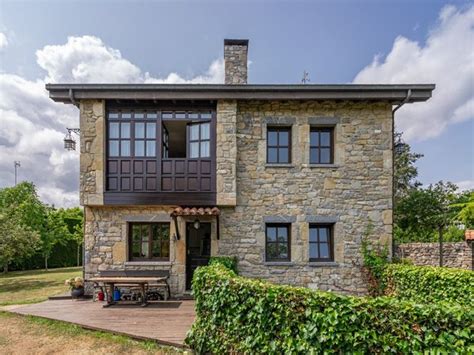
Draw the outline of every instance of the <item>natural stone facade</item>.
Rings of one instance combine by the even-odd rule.
[[[225,73],[225,84],[247,84],[247,75],[248,40],[224,40],[224,51]]]
[[[237,125],[236,121],[237,117],[237,102],[233,100],[231,101],[219,101],[217,105],[216,142],[216,179],[217,205],[230,206],[235,206],[236,202],[236,193],[237,189],[236,182],[237,158],[237,142],[236,137]]]
[[[395,250],[395,255],[399,258],[407,259],[411,261],[416,265],[439,266],[439,243],[407,243],[398,245]],[[472,269],[473,265],[473,247],[472,243],[464,242],[443,242],[443,266],[447,267],[468,269]]]
[[[366,289],[360,269],[361,261],[360,246],[362,237],[368,233],[370,239],[391,245],[392,227],[392,120],[390,104],[359,102],[263,101],[217,101],[216,167],[217,171],[217,204],[221,210],[220,223],[220,240],[217,239],[215,218],[208,217],[212,225],[211,255],[237,255],[239,269],[242,275],[268,279],[275,282],[343,292],[363,293]],[[175,223],[171,223],[170,262],[128,262],[128,223],[135,221],[170,221],[170,212],[175,206],[103,206],[104,146],[104,104],[100,101],[82,101],[81,106],[81,203],[86,206],[85,247],[85,276],[90,277],[102,270],[117,269],[170,269],[172,294],[179,295],[185,291],[185,262],[186,258],[185,231],[186,218],[178,218],[181,240],[176,239]],[[265,222],[286,221],[291,223],[291,263],[265,263]],[[334,223],[335,261],[331,263],[309,263],[309,223]],[[266,164],[266,132],[269,125],[291,126],[292,138],[292,163],[278,166]],[[311,126],[333,126],[335,131],[334,165],[309,165],[309,135]]]
[[[185,271],[186,257],[185,240],[186,222],[192,222],[195,218],[179,218],[178,224],[180,239],[178,240],[174,223],[170,223],[170,257],[169,261],[130,262],[128,255],[129,248],[128,241],[128,222],[171,222],[170,213],[176,206],[159,206],[107,207],[85,207],[85,216],[84,270],[86,279],[98,275],[99,271],[112,270],[170,270],[170,277],[169,282],[172,296],[182,295],[185,290]],[[211,238],[214,242],[210,249],[216,251],[216,224],[214,218],[201,219],[211,223]]]
[[[237,204],[235,208],[222,208],[221,223],[221,236],[218,253],[224,255],[236,255],[239,260],[239,270],[243,275],[268,279],[275,282],[348,292],[363,293],[365,288],[360,269],[361,260],[360,247],[362,238],[367,232],[372,240],[391,245],[392,227],[392,129],[391,106],[383,103],[285,102],[253,102],[238,102],[237,120]],[[294,221],[291,226],[291,263],[265,263],[265,218]],[[335,221],[335,263],[309,263],[309,249],[308,242],[309,222]],[[309,161],[309,128],[316,125],[335,125],[335,164],[330,166],[310,166]],[[266,164],[266,129],[268,125],[292,126],[292,155],[291,164],[280,166]]]
[[[104,177],[105,163],[104,165],[105,149],[105,103],[101,100],[83,100],[80,104],[80,201],[81,205],[103,205]]]

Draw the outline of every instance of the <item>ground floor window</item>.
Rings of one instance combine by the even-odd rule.
[[[310,224],[309,231],[309,257],[310,261],[322,262],[334,261],[333,241],[333,237],[332,233],[333,227],[332,225],[318,224]]]
[[[168,261],[170,252],[170,223],[129,223],[129,260],[132,261],[147,260]]]
[[[291,244],[290,242],[291,238],[290,234],[291,224],[266,224],[266,261],[290,261],[290,250]]]

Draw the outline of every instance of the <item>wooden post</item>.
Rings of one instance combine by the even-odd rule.
[[[438,232],[439,234],[439,266],[442,267],[443,265],[443,226],[439,226]]]

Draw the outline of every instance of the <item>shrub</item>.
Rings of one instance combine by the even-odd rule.
[[[359,298],[288,286],[276,285],[263,281],[241,277],[220,264],[200,268],[194,273],[193,284],[197,316],[186,342],[199,353],[370,353],[409,353],[429,350],[466,353],[474,350],[474,341],[471,327],[474,316],[473,308],[457,306],[450,307],[433,304],[423,305],[387,297],[373,298]]]
[[[403,299],[407,299],[424,303],[445,301],[451,303],[455,303],[462,304],[467,306],[472,305],[474,298],[474,272],[467,270],[427,266],[418,266],[399,264],[389,264],[385,269],[384,276],[387,287],[384,294]]]
[[[212,256],[209,261],[209,265],[214,265],[218,264],[222,265],[231,270],[237,274],[238,273],[237,268],[237,261],[236,257],[228,256]]]
[[[388,255],[388,247],[378,244],[374,246],[370,246],[367,240],[367,237],[364,237],[361,246],[361,250],[363,257],[365,276],[366,276],[369,294],[373,296],[378,296],[383,295],[386,287],[386,281],[383,276],[386,267],[389,262]]]

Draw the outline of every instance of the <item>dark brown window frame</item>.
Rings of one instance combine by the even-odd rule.
[[[154,225],[167,226],[169,231],[170,231],[170,222],[128,222],[128,243],[129,247],[128,256],[128,260],[132,262],[137,261],[170,261],[171,243],[169,237],[167,242],[168,246],[168,257],[153,257],[153,243],[152,226]],[[137,225],[144,226],[148,226],[148,243],[149,257],[133,257],[133,226]],[[165,241],[162,237],[159,242],[160,242],[160,250],[162,250],[163,245]],[[141,247],[142,242],[140,242],[140,251]],[[170,237],[170,232],[168,233]]]
[[[265,262],[291,262],[291,223],[266,223],[265,226]],[[268,242],[268,228],[277,228],[277,232],[279,228],[287,228],[287,240],[288,256],[285,258],[269,258],[268,253],[268,244],[276,244],[278,248],[280,243],[278,240],[278,231],[277,236],[276,242]]]
[[[334,262],[334,224],[322,223],[311,223],[309,226],[308,243],[309,253],[309,262]],[[329,256],[326,258],[319,257],[317,258],[311,257],[311,250],[310,248],[311,244],[317,244],[318,248],[318,255],[321,256],[320,249],[320,244],[324,244],[326,243],[319,240],[319,230],[318,232],[317,241],[311,241],[310,237],[311,229],[313,228],[326,228],[328,231],[328,243],[327,241],[328,246]]]
[[[334,164],[334,145],[335,147],[334,140],[334,127],[324,127],[312,126],[310,129],[310,139],[309,158],[310,164],[322,165],[329,164]],[[321,162],[321,149],[326,149],[329,148],[330,154],[330,162]],[[329,145],[321,145],[321,141],[320,134],[322,132],[329,132],[330,136],[330,140]],[[311,133],[318,132],[319,134],[319,144],[314,146],[311,142]],[[319,162],[315,162],[311,160],[311,153],[312,149],[318,149],[318,156]]]
[[[291,164],[292,160],[292,126],[267,126],[266,141],[266,164]],[[279,145],[279,134],[277,134],[277,145],[269,145],[269,133],[272,132],[284,132],[284,131],[288,132],[288,145]],[[288,149],[288,161],[282,162],[280,160],[280,148],[284,148]],[[277,162],[269,162],[269,149],[277,149]]]

